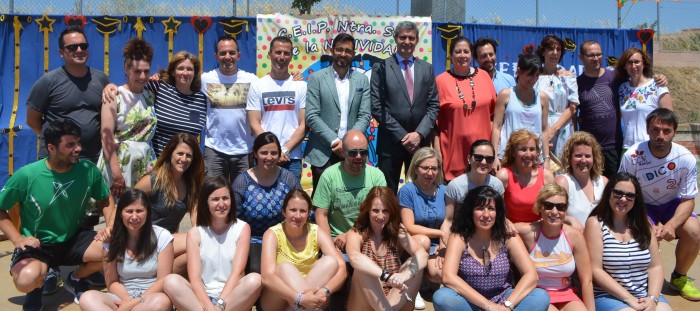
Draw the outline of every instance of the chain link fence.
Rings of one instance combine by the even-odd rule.
[[[549,0],[495,0],[489,1],[465,0],[387,0],[383,1],[369,0],[320,0],[312,6],[312,14],[379,15],[431,15],[434,21],[443,21],[532,26],[599,28],[653,28],[656,32],[655,42],[660,50],[700,52],[700,20],[695,17],[700,10],[700,0],[662,0],[658,3],[654,0],[626,1],[622,8],[618,8],[615,0],[574,1]],[[292,0],[200,0],[196,1],[186,0],[0,0],[0,13],[36,15],[45,13],[51,15],[130,15],[153,16],[251,16],[279,12],[295,15],[299,11],[292,9]]]

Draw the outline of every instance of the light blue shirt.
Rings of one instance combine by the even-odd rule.
[[[516,83],[514,78],[512,75],[502,72],[496,71],[492,80],[497,94],[503,89],[515,86]]]

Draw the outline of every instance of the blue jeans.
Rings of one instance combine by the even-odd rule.
[[[290,171],[299,181],[301,183],[302,162],[302,160],[300,159],[290,159],[290,161],[284,165],[280,165],[280,167],[284,168]]]
[[[629,307],[626,302],[622,301],[611,295],[603,295],[595,298],[595,304],[596,310],[618,310]],[[659,298],[659,303],[664,303],[668,304],[667,300],[662,294]]]
[[[442,287],[433,294],[433,304],[436,311],[447,311],[458,310],[462,311],[483,310],[482,306],[478,306],[469,302],[462,296],[452,289],[447,287]],[[549,296],[545,290],[538,288],[534,288],[521,302],[515,306],[514,310],[533,311],[545,311],[548,309],[550,300]],[[512,291],[512,289],[507,292],[506,297],[508,297]],[[602,311],[606,309],[598,309]]]

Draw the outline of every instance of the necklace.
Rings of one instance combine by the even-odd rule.
[[[529,108],[533,106],[536,102],[536,96],[539,95],[535,92],[533,92],[534,94],[533,98],[531,103],[527,104],[522,100],[520,95],[519,95],[517,90],[514,89],[514,92],[516,96],[516,98],[525,108]]]
[[[474,72],[470,73],[465,76],[455,74],[451,69],[447,72],[455,78],[455,86],[458,93],[459,98],[463,101],[463,110],[471,111],[476,107],[474,82],[473,77],[478,73],[478,68],[474,68]],[[466,102],[465,97],[461,90],[459,86],[458,81],[468,78],[470,82],[469,85],[471,87],[472,97],[471,106],[468,106]]]

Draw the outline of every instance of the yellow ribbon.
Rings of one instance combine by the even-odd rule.
[[[11,176],[14,172],[14,137],[16,137],[14,126],[17,114],[19,97],[20,77],[20,33],[23,28],[18,16],[14,16],[13,26],[14,30],[15,57],[14,60],[14,91],[12,111],[9,125],[8,142],[8,175]],[[21,130],[21,126],[17,129]]]

